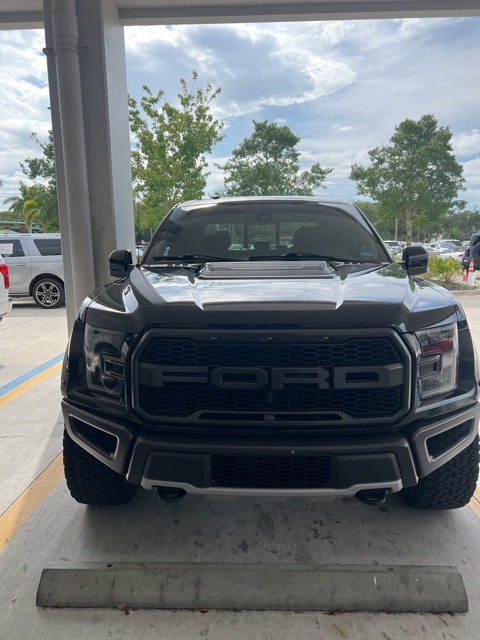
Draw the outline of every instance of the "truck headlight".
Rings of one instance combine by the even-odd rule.
[[[85,328],[84,349],[87,387],[95,391],[121,398],[125,387],[125,375],[126,357],[129,347],[129,343],[133,336],[128,336],[124,333],[95,327],[87,324]]]
[[[416,332],[416,336],[420,344],[421,352],[418,364],[417,377],[418,375],[420,398],[425,399],[450,392],[457,386],[458,356],[458,336],[457,323],[423,330]]]

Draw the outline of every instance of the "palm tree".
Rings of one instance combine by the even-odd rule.
[[[23,216],[28,228],[28,232],[32,234],[32,229],[33,221],[36,216],[39,212],[37,204],[34,200],[27,200],[23,206]]]
[[[23,211],[23,207],[25,203],[24,197],[20,196],[13,196],[6,198],[2,203],[9,206],[7,211],[12,212],[20,221]]]

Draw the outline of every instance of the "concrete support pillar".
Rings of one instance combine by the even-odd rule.
[[[123,28],[118,19],[118,10],[113,0],[44,0],[46,45],[56,159],[61,231],[66,271],[67,314],[70,327],[83,298],[98,286],[112,279],[108,276],[108,254],[116,248],[134,249],[134,230],[124,38]]]
[[[128,115],[125,47],[123,26],[119,23],[117,6],[113,0],[77,0],[77,12],[81,46],[87,47],[86,54],[80,56],[80,65],[86,136],[87,159],[96,286],[111,280],[108,271],[108,255],[116,248],[126,248],[134,252],[135,239],[130,151],[130,135]]]

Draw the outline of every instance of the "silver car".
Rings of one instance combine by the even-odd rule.
[[[443,241],[438,241],[430,243],[430,247],[439,252],[440,256],[446,252],[454,249],[457,245],[454,241],[448,240],[441,240]]]
[[[12,298],[32,296],[36,304],[43,308],[55,308],[64,304],[65,300],[63,262],[62,262],[60,234],[10,234],[0,234],[0,254],[2,254],[9,269],[10,285],[9,293]]]

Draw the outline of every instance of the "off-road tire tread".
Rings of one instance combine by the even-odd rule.
[[[465,449],[445,464],[427,476],[421,478],[416,486],[404,489],[401,493],[403,499],[408,505],[418,509],[431,510],[440,510],[461,508],[469,503],[476,489],[479,471],[479,439],[477,435],[472,443]],[[449,435],[447,431],[444,439],[449,442]]]
[[[82,504],[101,506],[112,505],[118,505],[128,503],[136,492],[137,486],[128,482],[125,478],[100,462],[76,443],[65,430],[63,441],[63,452],[64,470],[68,488],[73,498],[78,502]]]

